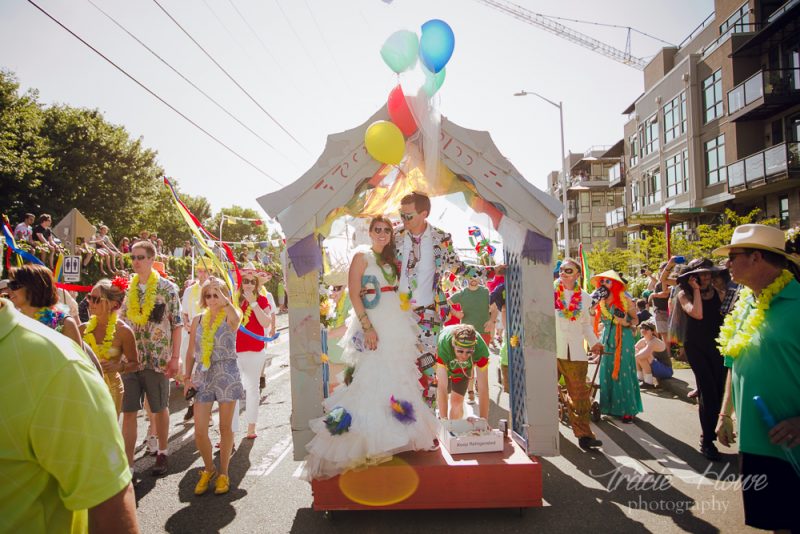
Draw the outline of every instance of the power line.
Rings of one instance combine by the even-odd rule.
[[[268,173],[257,166],[244,157],[173,106],[152,90],[126,71],[121,67],[62,23],[33,0],[26,0],[32,5],[54,22],[114,67],[120,72],[188,122],[255,170],[269,179],[279,186],[283,187],[283,184]]]
[[[269,147],[289,161],[289,158],[256,132],[235,116],[217,101],[179,71],[143,42],[109,14],[101,8],[92,0],[87,0],[93,7],[99,11],[114,24],[143,47],[176,74],[215,105],[219,109],[239,124]]]
[[[244,94],[286,134],[299,146],[308,153],[308,149],[299,141],[276,119],[220,64],[180,23],[160,4],[158,0],[152,0],[162,11],[211,61],[239,88]]]

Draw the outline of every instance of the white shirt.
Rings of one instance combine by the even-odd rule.
[[[199,281],[192,284],[192,285],[185,289],[182,300],[182,311],[187,314],[189,320],[189,324],[191,324],[192,319],[199,314],[201,309],[200,306],[201,290]]]
[[[417,287],[412,292],[412,307],[427,306],[434,304],[434,292],[433,283],[435,271],[435,265],[431,227],[428,223],[425,230],[421,235],[420,250],[420,257],[415,269],[416,273]],[[408,275],[408,263],[411,255],[412,245],[410,232],[406,230],[401,250],[405,261],[401,271],[399,286],[400,293],[408,293],[410,286]]]
[[[562,317],[557,310],[555,311],[556,319],[556,352],[557,358],[566,359],[568,354],[571,361],[587,361],[587,355],[584,346],[584,340],[588,342],[590,348],[599,341],[593,330],[593,318],[590,313],[591,297],[585,291],[581,291],[582,295],[582,305],[579,317],[574,322]],[[564,290],[563,300],[568,304],[573,295],[573,291]]]

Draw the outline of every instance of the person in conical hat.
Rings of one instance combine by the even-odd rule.
[[[595,333],[599,335],[604,347],[604,354],[601,359],[599,372],[600,380],[600,405],[601,413],[620,417],[623,423],[632,423],[635,415],[643,410],[636,370],[634,344],[634,330],[638,322],[635,305],[625,292],[626,286],[621,276],[615,271],[609,270],[592,277],[590,282],[598,289],[604,289],[595,310]],[[601,335],[599,327],[601,323],[603,327]]]

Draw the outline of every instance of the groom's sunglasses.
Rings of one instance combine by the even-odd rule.
[[[416,212],[412,213],[402,213],[401,211],[400,215],[402,219],[402,220],[407,222],[413,219],[417,214]]]

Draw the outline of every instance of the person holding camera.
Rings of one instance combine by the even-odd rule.
[[[617,272],[610,270],[592,277],[591,282],[598,290],[594,292],[599,297],[595,313],[595,334],[600,335],[605,354],[600,363],[600,409],[603,414],[621,417],[623,423],[632,423],[636,414],[643,411],[640,391],[637,377],[634,350],[634,329],[638,323],[635,306],[630,298],[626,294],[626,286]],[[602,334],[599,333],[600,322],[603,326]]]
[[[716,424],[720,411],[726,376],[723,360],[716,343],[723,320],[721,309],[723,296],[712,283],[712,276],[722,270],[710,260],[699,257],[688,263],[686,272],[680,275],[677,280],[680,287],[677,298],[682,310],[686,316],[686,326],[684,346],[688,361],[695,376],[698,391],[701,437],[700,452],[710,461],[720,461],[721,457],[714,443],[716,439]]]

